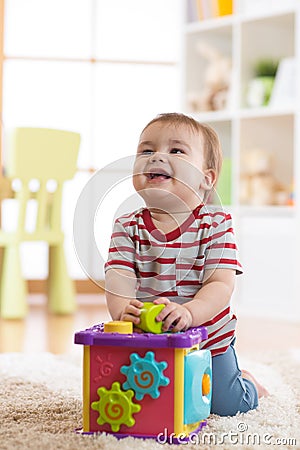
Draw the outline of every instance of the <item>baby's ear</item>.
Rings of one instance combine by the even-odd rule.
[[[200,184],[200,189],[209,190],[211,190],[216,182],[217,177],[216,174],[215,170],[211,169],[205,169],[203,172],[203,178]]]

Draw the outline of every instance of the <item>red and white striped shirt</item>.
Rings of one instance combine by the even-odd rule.
[[[242,272],[241,266],[238,260],[231,215],[212,205],[199,205],[182,224],[172,231],[165,234],[156,228],[152,220],[150,212],[147,208],[141,208],[136,211],[122,216],[115,221],[109,251],[108,259],[105,265],[105,272],[111,268],[126,269],[135,272],[137,279],[136,297],[142,301],[151,301],[159,297],[167,297],[176,303],[183,304],[191,300],[202,286],[205,270],[221,268],[233,269],[238,273]],[[214,317],[204,324],[208,330],[208,340],[204,341],[201,348],[209,349],[213,356],[224,353],[232,341],[235,333],[236,318],[228,305]]]

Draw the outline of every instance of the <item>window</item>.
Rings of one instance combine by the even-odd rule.
[[[179,70],[181,7],[180,0],[83,0],[5,0],[3,90],[3,129],[18,126],[36,126],[67,129],[79,132],[82,138],[78,167],[78,173],[65,189],[64,222],[69,267],[72,277],[77,278],[86,277],[77,261],[73,247],[72,230],[72,218],[78,195],[90,176],[89,168],[99,169],[121,157],[134,154],[139,134],[145,123],[161,112],[180,110]],[[38,262],[35,267],[34,260],[26,276],[30,278],[43,278],[48,270]],[[98,263],[91,255],[91,268]],[[89,237],[83,234],[85,245]],[[29,257],[33,254],[32,243]],[[124,200],[129,193],[124,192]]]

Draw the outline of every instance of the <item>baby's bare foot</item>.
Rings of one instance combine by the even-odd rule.
[[[242,370],[242,377],[251,381],[255,386],[257,390],[259,399],[260,398],[269,396],[270,394],[266,388],[258,382],[254,376],[248,371],[246,370]]]

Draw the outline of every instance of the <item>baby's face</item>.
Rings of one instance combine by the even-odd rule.
[[[203,152],[203,137],[194,131],[183,125],[176,125],[160,122],[155,122],[145,129],[140,138],[133,173],[133,183],[136,190],[144,200],[148,207],[159,208],[176,212],[176,208],[180,211],[185,211],[193,209],[202,201],[205,190],[209,189],[207,181]]]

